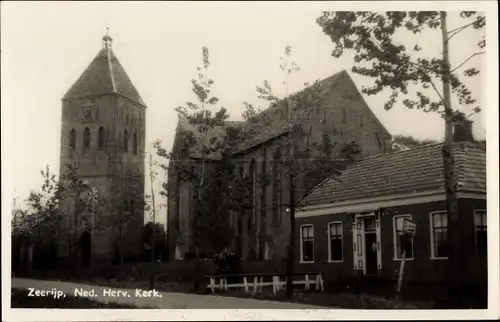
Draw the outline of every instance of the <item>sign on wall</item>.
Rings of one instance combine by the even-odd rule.
[[[416,232],[416,222],[410,220],[406,218],[404,218],[403,221],[403,231],[406,235],[407,234],[414,236]]]

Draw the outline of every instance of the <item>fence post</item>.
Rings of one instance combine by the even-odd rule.
[[[253,293],[255,294],[257,291],[257,287],[258,277],[256,276],[254,276],[253,285]]]
[[[249,292],[247,277],[245,275],[244,279],[244,283],[245,291],[248,292]]]
[[[305,290],[309,290],[309,278],[308,274],[305,274]]]
[[[322,291],[324,290],[323,283],[322,274],[320,273],[318,273],[316,279],[316,289],[317,291],[321,290]]]
[[[210,277],[210,287],[212,291],[213,294],[215,291],[215,279],[214,277]]]

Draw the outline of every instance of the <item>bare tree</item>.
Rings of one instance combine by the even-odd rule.
[[[276,109],[276,113],[270,118],[266,113],[261,113],[248,103],[243,116],[250,122],[261,122],[265,128],[277,119],[286,120],[287,124],[285,139],[278,142],[278,149],[279,153],[278,161],[274,166],[281,168],[282,164],[286,170],[284,177],[287,183],[288,203],[283,205],[287,207],[290,225],[287,260],[287,297],[291,297],[293,293],[293,277],[295,261],[295,241],[296,237],[295,224],[295,215],[300,203],[310,191],[307,181],[317,182],[331,176],[335,176],[350,163],[354,160],[354,155],[359,152],[355,144],[347,144],[341,147],[336,146],[328,135],[324,135],[322,143],[310,141],[311,128],[305,126],[313,113],[317,113],[322,102],[321,89],[321,84],[318,80],[312,85],[304,84],[305,89],[290,96],[289,89],[290,80],[294,73],[300,70],[298,64],[292,59],[292,46],[287,46],[284,51],[284,55],[281,59],[280,68],[285,73],[285,79],[283,83],[285,97],[281,99],[274,94],[268,81],[264,81],[264,87],[257,86],[258,98],[270,102],[270,108]],[[264,184],[275,184],[276,179],[265,175]],[[281,180],[279,179],[278,184],[281,185]],[[266,230],[261,226],[261,231]]]

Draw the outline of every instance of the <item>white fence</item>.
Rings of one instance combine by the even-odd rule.
[[[275,294],[282,289],[286,289],[286,283],[287,279],[286,276],[280,275],[272,275],[272,281],[264,282],[264,275],[254,275],[248,276],[240,275],[234,276],[228,275],[230,276],[209,276],[209,284],[207,287],[214,293],[216,289],[227,291],[230,288],[244,288],[245,292],[249,292],[251,287],[254,294],[261,290],[266,286],[273,286],[273,293]],[[304,275],[293,274],[303,277],[303,279],[298,279],[294,278],[293,283],[295,285],[304,285],[304,290],[310,290],[311,285],[315,285],[315,291],[323,291],[324,289],[322,274],[320,273],[315,273],[313,274],[302,274]],[[237,283],[228,283],[227,278],[241,278],[243,282]],[[249,283],[249,281],[253,276],[253,281]],[[315,278],[309,279],[310,276]]]

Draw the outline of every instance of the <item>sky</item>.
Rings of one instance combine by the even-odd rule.
[[[148,152],[153,152],[152,143],[155,139],[161,139],[168,150],[172,145],[177,119],[174,108],[194,98],[191,89],[191,80],[196,74],[196,67],[201,64],[201,47],[208,47],[211,61],[210,76],[215,81],[213,92],[234,120],[242,119],[243,102],[247,101],[265,109],[265,104],[257,99],[255,87],[267,79],[279,97],[283,95],[283,75],[278,65],[285,46],[292,45],[294,59],[301,68],[290,81],[291,92],[301,89],[305,83],[325,78],[344,69],[348,70],[359,90],[372,81],[350,72],[353,62],[351,54],[335,60],[331,55],[333,45],[315,21],[323,9],[334,9],[326,3],[313,5],[297,2],[280,3],[246,2],[103,2],[3,2],[1,12],[2,94],[1,99],[2,121],[2,173],[8,173],[8,178],[2,177],[2,190],[11,198],[15,196],[22,202],[31,190],[39,189],[42,181],[40,171],[47,163],[56,174],[59,170],[61,103],[60,99],[85,69],[101,48],[101,40],[107,25],[114,40],[113,49],[147,106],[146,143]],[[375,114],[392,135],[410,135],[419,139],[443,139],[444,121],[437,115],[408,110],[400,105],[387,112],[383,107],[389,93],[385,92],[374,96],[362,95]],[[477,51],[476,44],[482,34],[471,28],[454,37],[450,45],[450,56],[453,67]],[[417,43],[425,49],[418,55],[441,55],[441,41],[439,31],[412,36],[406,33],[399,36],[403,44],[412,47]],[[485,136],[485,112],[472,116],[475,137],[482,140]],[[481,75],[466,82],[480,103],[485,89]],[[485,67],[483,55],[470,60],[465,67]],[[450,13],[449,30],[462,25],[456,13]],[[166,217],[164,209],[159,221],[165,224]],[[159,178],[155,185],[157,191],[163,178]]]

